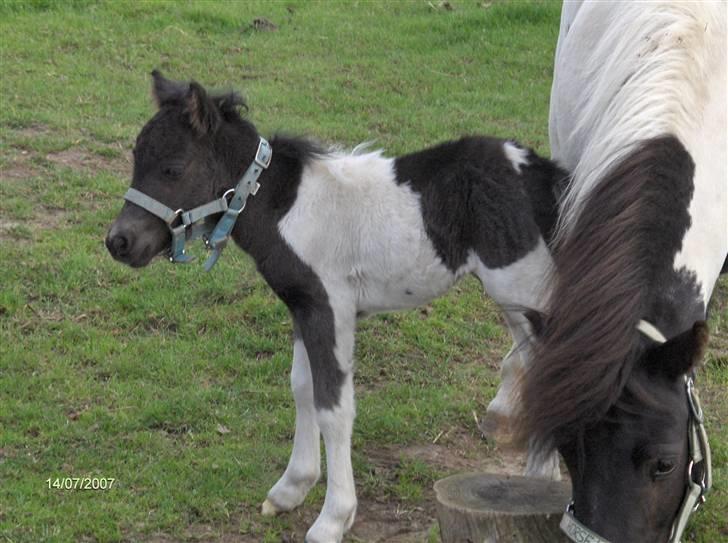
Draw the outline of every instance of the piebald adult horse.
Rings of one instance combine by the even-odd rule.
[[[523,431],[545,451],[557,448],[564,458],[572,478],[573,498],[561,526],[574,541],[634,543],[679,541],[689,515],[710,485],[709,451],[691,378],[707,344],[706,309],[728,253],[728,200],[726,160],[726,4],[702,2],[607,3],[573,2],[563,6],[551,101],[550,136],[554,158],[574,175],[563,195],[554,251],[555,270],[545,313],[532,316],[538,336],[532,352],[534,358],[522,386]]]

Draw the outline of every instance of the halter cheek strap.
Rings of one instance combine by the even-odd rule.
[[[214,266],[226,244],[239,215],[243,210],[249,195],[255,195],[260,186],[257,181],[262,172],[269,167],[272,157],[272,149],[269,143],[261,136],[254,160],[238,182],[231,200],[226,211],[206,240],[206,245],[212,251],[205,264],[205,270],[208,271]]]
[[[688,431],[689,453],[689,462],[687,472],[687,487],[683,501],[673,524],[669,543],[680,543],[680,539],[687,525],[690,515],[698,509],[706,500],[705,496],[712,486],[711,452],[706,432],[703,424],[704,418],[697,392],[694,387],[692,377],[685,376],[685,380],[690,411],[690,418]]]
[[[255,195],[260,185],[257,181],[262,172],[269,167],[272,157],[272,146],[261,136],[253,163],[249,166],[234,188],[228,190],[222,197],[187,211],[180,209],[174,210],[136,189],[130,188],[125,195],[124,199],[144,209],[164,221],[170,231],[171,239],[169,258],[172,263],[190,263],[194,258],[185,252],[185,241],[203,238],[211,253],[204,266],[206,271],[210,271],[217,261],[228,240],[234,226],[250,195]],[[217,223],[212,224],[206,219],[219,213],[224,213]],[[173,227],[179,217],[181,221]]]
[[[705,495],[710,489],[712,482],[710,447],[703,422],[704,418],[697,393],[691,376],[685,376],[685,383],[690,415],[688,426],[689,460],[687,471],[687,488],[678,513],[673,523],[668,543],[680,543],[682,535],[686,527],[690,515],[698,509],[701,504],[705,502]],[[574,515],[574,504],[573,499],[568,505],[560,523],[561,530],[573,541],[577,543],[611,543],[578,521]],[[636,327],[642,334],[659,344],[665,343],[667,339],[654,325],[645,320],[640,320]]]

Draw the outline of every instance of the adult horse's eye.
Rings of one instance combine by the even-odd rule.
[[[652,463],[650,476],[655,480],[666,477],[675,471],[677,466],[675,461],[671,459],[667,459],[661,458]]]

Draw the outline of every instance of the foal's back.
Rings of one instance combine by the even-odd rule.
[[[380,152],[324,155],[310,162],[303,171],[295,204],[279,224],[283,236],[304,261],[308,262],[330,287],[352,292],[359,311],[370,312],[418,306],[443,293],[462,275],[480,268],[497,269],[513,264],[534,250],[542,240],[549,238],[555,221],[555,188],[565,174],[550,162],[513,142],[485,137],[467,137],[397,158],[385,158]]]

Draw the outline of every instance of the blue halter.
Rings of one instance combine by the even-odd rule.
[[[128,189],[124,199],[144,209],[164,221],[170,231],[172,239],[169,251],[169,261],[175,263],[190,263],[195,258],[185,253],[185,241],[203,238],[206,246],[211,252],[204,265],[205,271],[210,271],[217,261],[226,245],[238,217],[245,207],[248,196],[256,194],[259,187],[258,179],[263,171],[269,167],[272,157],[272,149],[268,141],[261,137],[254,160],[247,169],[235,187],[226,191],[222,197],[187,211],[180,209],[175,211],[160,202],[133,188]],[[208,221],[208,216],[224,213],[216,224]],[[179,217],[181,222],[176,226],[172,226]]]

